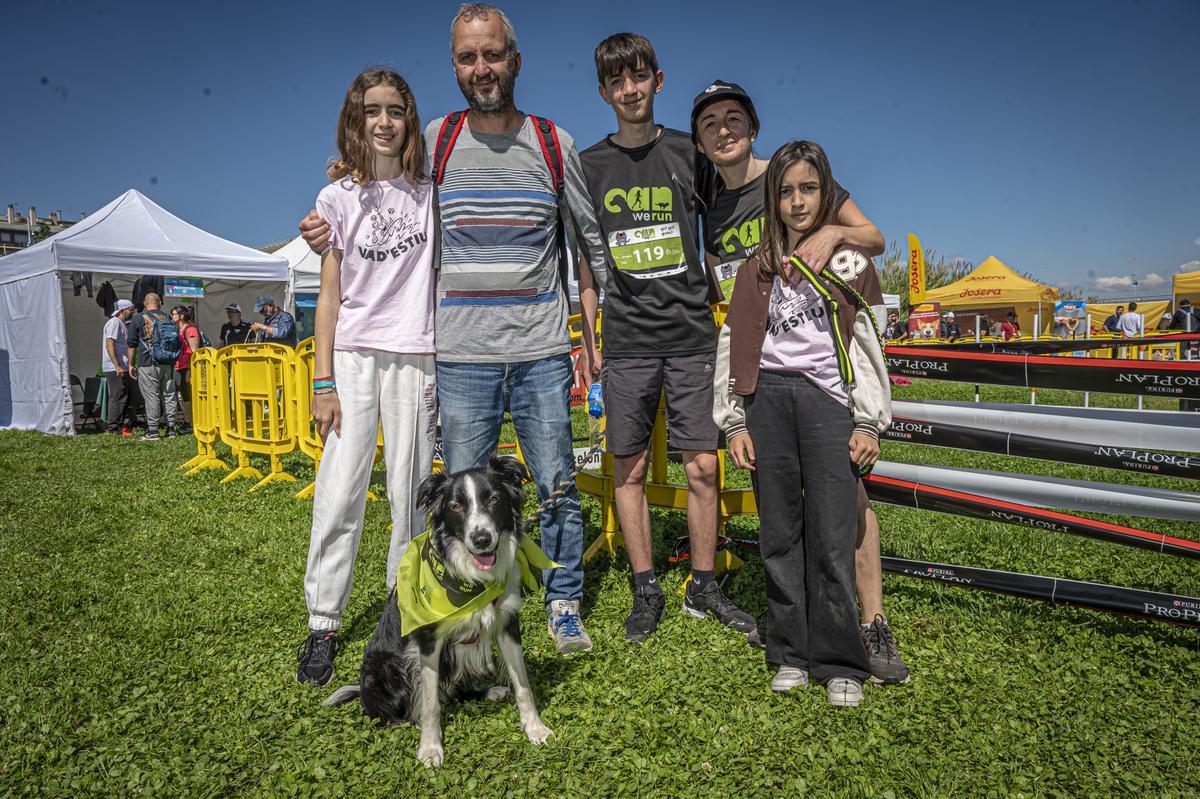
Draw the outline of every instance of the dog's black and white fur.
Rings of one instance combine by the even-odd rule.
[[[393,591],[364,654],[359,685],[340,688],[324,702],[327,706],[339,705],[359,695],[365,714],[384,724],[410,722],[421,728],[417,758],[427,766],[439,766],[443,760],[441,706],[459,699],[503,699],[509,691],[504,685],[479,690],[496,673],[492,644],[497,645],[505,663],[525,734],[534,745],[543,743],[553,732],[542,723],[531,691],[523,657],[518,616],[522,604],[520,571],[516,556],[522,525],[524,467],[517,460],[492,456],[487,466],[447,475],[443,471],[426,477],[418,487],[417,502],[421,514],[431,513],[431,543],[451,577],[482,584],[507,576],[506,588],[499,598],[463,619],[422,627],[402,637],[400,614]]]

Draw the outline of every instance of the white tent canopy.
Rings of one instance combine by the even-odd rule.
[[[311,250],[303,238],[298,236],[273,254],[286,258],[288,263],[289,280],[286,305],[290,309],[294,309],[294,299],[297,294],[315,294],[319,292],[320,286],[321,256]]]
[[[230,242],[180,220],[132,188],[82,221],[33,246],[0,259],[0,428],[21,428],[68,434],[73,432],[73,410],[69,379],[68,340],[87,340],[69,333],[59,273],[88,272],[129,279],[144,275],[198,278],[227,293],[248,283],[284,283],[288,277],[287,262],[283,258]],[[93,370],[99,356],[103,315],[97,311],[90,323]]]

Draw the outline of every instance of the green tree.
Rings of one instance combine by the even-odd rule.
[[[908,272],[908,253],[907,246],[902,246],[897,242],[892,242],[884,254],[879,275],[883,292],[900,295],[901,315],[906,317],[909,311]],[[926,289],[938,288],[963,278],[974,269],[974,264],[964,259],[956,259],[949,261],[939,256],[933,248],[926,248],[924,252],[926,271]]]
[[[34,232],[31,244],[37,243],[51,236],[52,232],[50,226],[46,223],[42,222]]]

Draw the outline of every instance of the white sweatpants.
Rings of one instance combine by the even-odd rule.
[[[340,434],[329,433],[317,473],[305,586],[311,631],[338,630],[352,587],[355,561],[364,524],[366,498],[380,424],[383,432],[387,492],[393,525],[386,572],[386,585],[389,591],[394,586],[401,557],[421,521],[415,508],[416,484],[431,471],[437,417],[434,355],[405,355],[376,351],[334,351],[333,368],[342,413]]]

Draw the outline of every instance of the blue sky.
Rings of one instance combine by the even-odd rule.
[[[982,262],[989,254],[1044,280],[1118,297],[1135,269],[1143,296],[1164,295],[1181,264],[1200,269],[1200,65],[1196,47],[1200,5],[1195,1],[957,3],[953,2],[731,3],[531,3],[501,3],[515,23],[525,64],[516,89],[520,108],[551,117],[586,147],[614,128],[611,111],[597,98],[591,50],[602,37],[623,29],[642,33],[654,41],[667,81],[657,111],[660,123],[685,128],[693,96],[716,77],[741,83],[754,95],[764,127],[756,148],[764,158],[790,138],[812,138],[827,147],[836,175],[892,242],[914,231],[937,253]],[[360,69],[378,63],[393,65],[412,82],[423,121],[464,106],[449,65],[448,27],[458,2],[359,4],[250,3],[82,3],[47,0],[11,4],[0,37],[4,95],[0,126],[0,207],[10,202],[79,218],[132,186],[195,225],[254,247],[290,238],[321,187],[343,92]]]

